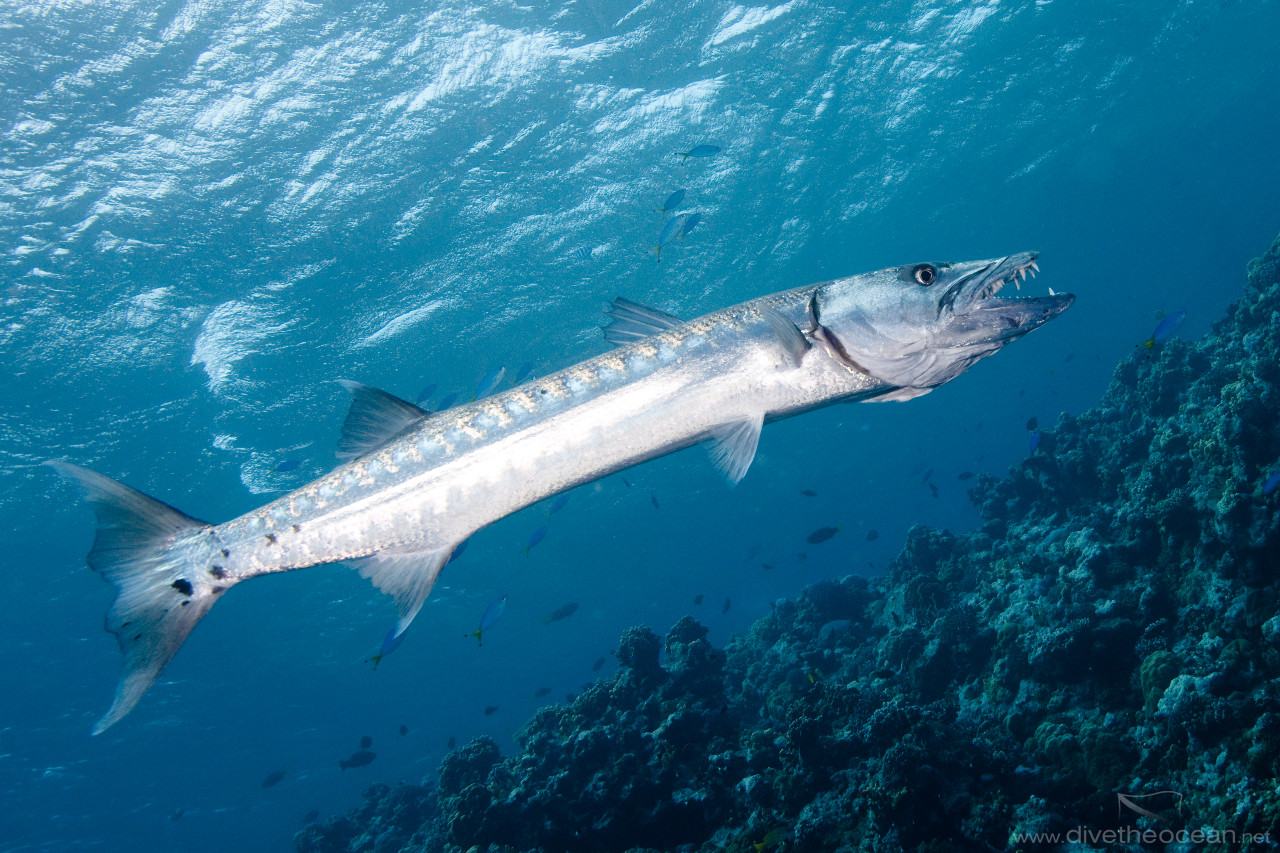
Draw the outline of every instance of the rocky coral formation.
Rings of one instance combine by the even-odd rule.
[[[526,851],[731,850],[846,851],[1051,849],[1071,841],[1175,839],[1209,849],[1243,849],[1247,834],[1272,834],[1280,823],[1280,588],[1280,490],[1265,495],[1263,484],[1280,459],[1280,247],[1250,265],[1246,295],[1202,342],[1171,340],[1120,365],[1100,405],[1077,417],[1063,416],[1007,479],[981,478],[971,493],[985,520],[981,530],[961,536],[916,527],[886,577],[823,582],[782,603],[722,653],[707,642],[705,629],[686,617],[662,640],[645,628],[630,629],[618,649],[621,671],[564,705],[545,708],[521,730],[519,753],[504,758],[493,741],[477,740],[445,758],[436,787],[371,788],[361,810],[297,834],[298,851]]]

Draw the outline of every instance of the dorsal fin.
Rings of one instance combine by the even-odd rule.
[[[337,454],[338,458],[344,462],[360,457],[382,446],[428,415],[429,411],[379,389],[349,380],[336,380],[353,395],[350,407],[342,428]]]
[[[618,296],[605,310],[611,319],[604,329],[604,335],[607,342],[616,345],[624,345],[683,324],[682,320],[674,316]]]

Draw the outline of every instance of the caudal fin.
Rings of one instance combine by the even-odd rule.
[[[208,538],[196,535],[210,526],[136,490],[84,468],[63,462],[51,461],[46,463],[62,476],[76,482],[94,508],[99,526],[87,560],[90,567],[114,585],[118,593],[106,616],[106,629],[116,636],[125,657],[125,669],[111,707],[94,727],[93,734],[102,732],[125,716],[137,703],[220,593],[236,581],[217,566],[205,565],[201,555],[213,548]]]

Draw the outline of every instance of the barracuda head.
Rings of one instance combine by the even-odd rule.
[[[975,363],[1059,315],[1075,301],[1070,293],[1028,298],[1000,298],[995,295],[1009,282],[1018,282],[1039,270],[1035,263],[1037,253],[1027,252],[1001,259],[960,263],[923,263],[888,269],[824,283],[816,290],[809,307],[810,335],[852,368],[907,391],[895,397],[903,399],[923,393],[958,376]]]

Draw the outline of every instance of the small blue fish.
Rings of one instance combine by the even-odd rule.
[[[826,526],[816,530],[807,536],[806,541],[810,544],[820,544],[832,538],[841,530],[841,526]]]
[[[575,259],[583,262],[590,261],[593,256],[593,249],[586,247],[580,247],[573,250],[572,254]]]
[[[395,625],[393,626],[384,638],[378,652],[369,658],[366,662],[372,662],[375,669],[382,660],[388,655],[395,651],[403,641],[404,632],[397,634]]]
[[[458,545],[454,549],[448,561],[450,562],[456,561],[464,552],[470,540],[469,538],[464,540]]]
[[[722,150],[720,146],[705,144],[700,144],[685,152],[677,152],[682,158],[682,163],[690,157],[700,158],[711,157],[718,153]]]
[[[534,368],[534,364],[530,361],[522,363],[517,372],[514,379],[515,384],[519,384],[530,375]]]
[[[1276,471],[1270,475],[1264,483],[1262,489],[1263,495],[1268,497],[1276,491],[1280,486],[1280,471]]]
[[[551,612],[548,616],[544,618],[543,624],[549,624],[569,618],[578,610],[580,605],[576,602],[572,602],[564,605]]]
[[[678,207],[684,199],[686,194],[686,190],[682,188],[671,193],[663,204],[658,210],[661,213],[669,213]]]
[[[545,523],[533,531],[528,542],[524,550],[527,553],[534,547],[543,540],[548,530],[548,526]]]
[[[569,493],[563,493],[558,496],[549,509],[549,515],[557,513],[565,507],[569,500]]]
[[[481,399],[490,395],[498,386],[502,381],[505,375],[505,367],[500,367],[492,369],[482,378],[477,386],[473,400]]]
[[[690,233],[697,225],[701,219],[701,213],[696,211],[687,215],[681,230],[680,238],[682,239]]]
[[[482,645],[482,640],[483,632],[490,629],[503,615],[508,596],[504,595],[502,597],[490,603],[482,615],[478,630],[467,636],[476,636],[479,645]]]
[[[661,249],[679,234],[685,218],[683,215],[671,216],[664,225],[659,235],[655,251],[660,262],[661,256]]]
[[[275,467],[275,472],[285,473],[296,469],[300,466],[300,461],[295,459],[286,459],[279,462]]]
[[[1028,454],[1034,454],[1038,447],[1039,446],[1041,434],[1038,430],[1033,430],[1029,432],[1028,443]]]
[[[343,770],[350,768],[366,766],[376,759],[376,754],[367,750],[361,750],[354,753],[347,759],[339,761],[340,769]]]
[[[437,383],[432,383],[425,386],[418,394],[415,402],[420,405],[431,397],[435,392],[437,388]]]
[[[1151,338],[1139,345],[1148,350],[1148,355],[1159,344],[1170,338],[1185,318],[1186,310],[1181,310],[1168,315],[1162,319],[1153,332]]]
[[[458,394],[455,392],[447,395],[443,398],[438,405],[437,411],[444,411],[451,407],[457,401]]]
[[[660,506],[655,494],[651,493],[651,502],[655,509],[660,510]]]

